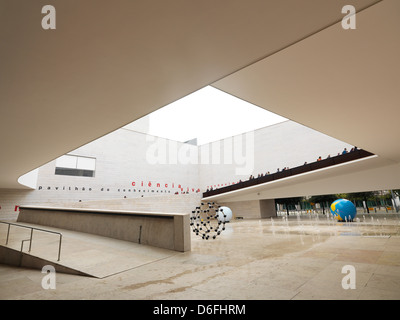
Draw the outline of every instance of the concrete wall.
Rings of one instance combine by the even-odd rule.
[[[260,205],[260,214],[261,218],[268,218],[277,216],[275,201],[274,199],[269,199],[265,200],[261,200],[259,201]]]
[[[232,210],[233,217],[237,219],[238,218],[251,219],[259,219],[264,218],[273,217],[277,215],[276,211],[275,202],[274,200],[252,200],[248,201],[222,202],[217,204],[228,207]]]
[[[189,153],[198,147],[147,135],[124,128],[111,133],[88,144],[70,152],[69,154],[96,158],[96,168],[94,177],[84,177],[55,175],[56,160],[51,161],[38,169],[38,177],[36,189],[26,190],[0,189],[0,220],[16,221],[19,211],[18,206],[27,205],[41,205],[52,206],[62,203],[76,203],[88,201],[93,201],[147,198],[157,196],[168,196],[185,193],[196,194],[200,196],[198,181],[198,168],[196,164],[188,163],[184,165],[176,160],[186,161],[185,150]],[[151,207],[149,211],[157,211]],[[165,208],[169,208],[168,204]]]
[[[306,162],[315,162],[320,155],[324,160],[329,154],[332,156],[342,152],[345,147],[350,150],[352,146],[292,121],[287,121],[237,136],[225,139],[199,147],[200,158],[209,153],[209,164],[200,161],[199,170],[199,184],[204,188],[216,188],[238,182],[240,180],[247,180],[250,175],[257,175],[268,171],[272,173],[284,167],[294,167],[302,165]]]
[[[141,198],[125,199],[96,200],[79,202],[65,202],[54,204],[58,207],[81,208],[102,209],[135,211],[148,212],[182,213],[189,213],[197,207],[201,201],[202,195],[200,194],[180,194],[176,195],[170,195],[146,197]]]
[[[191,246],[190,239],[189,214],[179,214],[149,213],[115,210],[103,210],[71,208],[31,207],[21,207],[18,219],[17,221],[70,230],[89,233],[142,244],[178,251],[190,251]]]
[[[86,201],[91,200],[133,198],[160,195],[167,195],[189,191],[193,194],[199,188],[198,181],[198,167],[194,164],[183,165],[169,161],[168,157],[177,159],[179,150],[186,148],[194,148],[196,147],[161,138],[151,136],[126,129],[120,129],[107,135],[69,153],[69,154],[96,158],[96,168],[94,177],[79,177],[55,175],[55,160],[40,168],[37,189],[42,198],[46,198],[48,202],[56,202],[76,200]],[[166,159],[163,154],[168,151]]]
[[[292,167],[316,160],[320,155],[324,158],[329,154],[336,154],[349,145],[291,121],[288,121],[198,147],[133,131],[129,127],[120,129],[68,153],[69,154],[96,158],[95,177],[83,177],[55,175],[55,159],[39,168],[37,186],[35,190],[0,190],[0,220],[16,220],[19,211],[17,205],[57,205],[61,203],[81,203],[93,201],[116,200],[101,204],[118,208],[118,200],[146,198],[157,196],[171,196],[177,193],[187,193],[197,195],[211,186],[215,188],[248,179],[250,174],[257,175],[266,171],[275,172],[277,168],[287,166]],[[130,210],[171,211],[175,210],[173,206],[158,199],[155,201],[149,200],[147,204],[143,201],[124,202],[123,208],[131,204]],[[256,216],[251,203],[246,210],[249,216]],[[187,209],[176,208],[180,212]],[[191,201],[188,206],[193,206]]]

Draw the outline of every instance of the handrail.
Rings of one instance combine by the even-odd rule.
[[[331,157],[314,162],[302,165],[286,170],[266,175],[261,177],[243,181],[235,184],[207,191],[202,194],[204,198],[221,194],[231,191],[237,190],[263,183],[264,183],[292,176],[307,172],[313,171],[319,169],[326,168],[331,166],[348,162],[374,155],[366,150],[358,149],[356,151],[352,151],[347,153]]]
[[[60,236],[59,240],[58,259],[57,261],[60,261],[61,248],[62,240],[62,233],[43,229],[35,227],[32,227],[28,226],[4,221],[0,221],[0,223],[7,224],[8,224],[8,227],[6,241],[6,245],[8,244],[10,229],[11,225],[24,228],[27,228],[31,230],[30,237],[29,239],[23,240],[22,239],[21,250],[22,253],[23,246],[23,242],[25,241],[29,241],[30,243],[28,252],[32,251],[31,250],[33,234],[33,230],[56,234]]]

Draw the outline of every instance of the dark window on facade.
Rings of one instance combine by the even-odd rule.
[[[55,172],[56,175],[60,175],[77,176],[94,177],[94,171],[90,170],[75,169],[69,168],[64,168],[56,167]]]
[[[80,176],[85,177],[95,177],[95,171],[96,159],[94,158],[78,156],[70,155],[64,155],[56,160],[56,164],[55,173],[57,175]]]

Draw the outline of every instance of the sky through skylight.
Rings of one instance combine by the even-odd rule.
[[[207,86],[150,114],[149,117],[149,134],[174,140],[184,142],[196,138],[199,145],[229,137],[284,121],[287,119],[226,93],[211,86]]]

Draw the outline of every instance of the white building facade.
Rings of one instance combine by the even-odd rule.
[[[279,168],[300,166],[306,162],[314,162],[320,155],[324,160],[328,155],[332,156],[353,146],[291,121],[287,121],[277,124],[199,146],[175,141],[149,135],[124,127],[104,136],[38,168],[34,177],[36,181],[34,188],[27,190],[0,189],[0,220],[11,220],[17,218],[19,205],[63,205],[84,203],[90,201],[145,198],[154,197],[154,203],[161,196],[167,196],[187,194],[196,195],[199,201],[203,192],[210,188],[216,188],[246,180],[252,175],[256,176],[261,173],[274,172]]]

